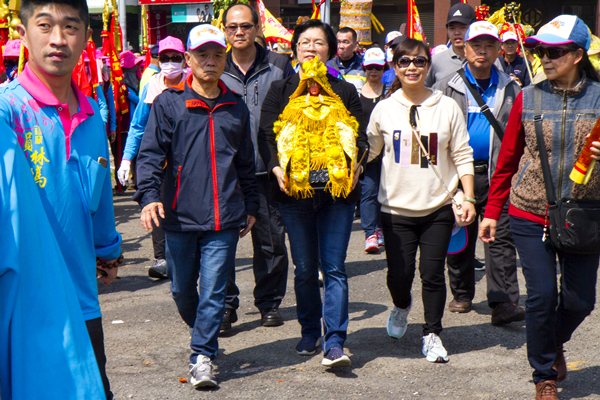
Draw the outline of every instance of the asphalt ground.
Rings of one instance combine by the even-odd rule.
[[[443,320],[444,330],[440,336],[449,354],[449,363],[434,364],[427,362],[421,352],[421,327],[424,321],[421,297],[421,285],[418,275],[413,284],[413,303],[406,335],[398,341],[386,335],[385,324],[392,305],[386,282],[385,250],[376,256],[364,253],[364,237],[359,220],[355,220],[346,263],[349,280],[350,320],[345,350],[352,358],[352,367],[335,370],[321,366],[322,353],[307,357],[297,356],[295,346],[300,339],[300,327],[297,321],[293,285],[293,265],[290,261],[287,294],[280,309],[286,323],[279,327],[260,327],[260,313],[253,305],[252,245],[250,235],[239,242],[236,259],[237,281],[241,290],[239,320],[230,331],[219,339],[219,352],[215,362],[219,387],[211,390],[195,391],[191,384],[183,381],[188,379],[189,334],[171,297],[168,282],[149,278],[146,271],[153,257],[150,234],[141,229],[139,207],[126,196],[116,196],[115,201],[117,228],[123,236],[124,266],[119,269],[120,279],[107,287],[99,284],[108,362],[107,370],[116,399],[365,399],[534,399],[535,392],[526,355],[525,322],[515,323],[502,327],[492,327],[485,292],[485,272],[476,272],[477,282],[473,310],[466,314],[455,314],[446,310]],[[566,381],[559,384],[560,399],[600,399],[600,316],[596,310],[579,328],[565,348],[569,371]],[[522,274],[519,269],[520,303],[524,304],[526,291]],[[448,290],[447,304],[453,300]]]

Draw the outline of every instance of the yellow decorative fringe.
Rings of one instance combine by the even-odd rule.
[[[309,183],[310,172],[327,168],[329,177],[325,190],[329,192],[335,197],[347,197],[351,191],[357,152],[355,141],[358,123],[350,114],[339,97],[332,90],[327,79],[327,68],[316,58],[302,65],[303,71],[298,89],[290,97],[290,101],[274,125],[278,149],[278,156],[281,168],[285,171],[290,170],[288,188],[290,195],[296,198],[311,198],[315,191]],[[317,96],[306,94],[311,79],[321,86],[321,93]],[[346,158],[350,160],[349,166]]]

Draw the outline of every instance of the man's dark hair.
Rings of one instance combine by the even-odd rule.
[[[329,51],[328,56],[330,60],[336,55],[337,51],[337,39],[330,25],[323,22],[317,19],[310,19],[296,26],[291,41],[291,46],[294,57],[297,57],[297,46],[299,38],[306,30],[313,28],[317,28],[321,29],[324,33],[328,44],[328,49]],[[322,60],[321,60],[323,63],[329,60]]]
[[[89,25],[89,10],[85,0],[21,0],[20,18],[23,24],[26,28],[28,20],[34,15],[35,7],[40,7],[48,5],[67,5],[73,7],[78,12],[81,19],[84,24],[86,29]]]
[[[227,21],[227,17],[229,10],[230,10],[234,7],[238,6],[242,6],[247,7],[250,11],[252,15],[252,20],[254,25],[258,25],[259,23],[259,17],[257,12],[254,8],[247,4],[242,3],[238,3],[231,6],[224,12],[222,20],[224,26],[226,26]]]
[[[355,43],[357,40],[357,34],[355,30],[349,27],[343,27],[338,30],[338,33],[347,34],[347,33],[351,33],[352,37],[352,39]]]

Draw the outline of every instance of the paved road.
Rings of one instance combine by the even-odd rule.
[[[367,255],[363,252],[364,238],[359,221],[355,221],[346,264],[350,288],[350,320],[346,350],[352,357],[353,367],[333,371],[321,366],[322,353],[307,358],[296,355],[294,348],[300,337],[300,327],[296,320],[292,266],[288,282],[288,293],[280,309],[286,324],[275,328],[260,327],[260,315],[253,305],[252,245],[249,237],[240,241],[237,252],[236,267],[241,294],[240,318],[230,333],[219,340],[220,348],[216,362],[220,388],[209,391],[195,391],[189,383],[181,383],[180,378],[188,378],[189,336],[172,300],[167,282],[153,280],[147,276],[147,267],[152,256],[151,237],[139,225],[139,207],[127,197],[115,197],[115,207],[118,229],[123,235],[126,264],[119,272],[121,279],[107,287],[100,285],[100,299],[103,311],[108,361],[108,372],[116,399],[338,399],[417,399],[531,399],[535,397],[526,352],[524,323],[515,323],[505,327],[493,327],[490,323],[490,312],[485,297],[485,275],[477,271],[477,290],[473,311],[467,314],[445,313],[441,337],[450,357],[448,364],[431,364],[421,355],[421,330],[423,311],[420,299],[420,280],[416,279],[413,286],[414,303],[406,336],[399,341],[388,338],[384,326],[392,304],[385,282],[386,270],[385,254]],[[600,399],[600,315],[595,311],[584,323],[566,346],[569,371],[567,380],[560,385],[560,399]],[[520,273],[521,303],[525,300],[524,280]]]

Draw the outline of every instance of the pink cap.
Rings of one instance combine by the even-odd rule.
[[[181,53],[185,53],[185,49],[182,41],[172,36],[168,36],[160,41],[159,42],[159,54],[164,51],[167,50],[171,50],[176,51]]]
[[[6,57],[13,57],[18,58],[20,55],[20,51],[21,43],[20,39],[16,39],[18,40],[9,40],[6,44],[4,48],[4,51],[3,56]]]
[[[134,54],[130,51],[125,51],[120,54],[120,63],[122,68],[133,68],[136,64],[136,58]]]
[[[102,53],[101,49],[96,49],[95,56],[97,60],[102,60],[110,58],[107,56],[102,55]]]
[[[135,62],[137,64],[142,63],[142,66],[145,60],[145,56],[138,56],[140,57],[136,57]]]

